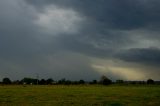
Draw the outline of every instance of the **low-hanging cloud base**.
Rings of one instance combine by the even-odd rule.
[[[64,78],[72,80],[76,80],[83,79],[88,80],[99,79],[101,75],[105,75],[112,79],[137,80],[144,80],[151,78],[155,80],[159,80],[160,72],[159,68],[160,58],[160,33],[159,28],[160,22],[159,7],[160,3],[159,1],[143,0],[125,0],[121,1],[115,0],[116,1],[98,0],[77,1],[73,0],[29,0],[2,0],[0,3],[0,78],[9,77],[12,79],[20,79],[24,77],[36,77],[37,73],[42,78],[48,78],[59,79]]]

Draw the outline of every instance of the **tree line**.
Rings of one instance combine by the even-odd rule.
[[[51,78],[46,79],[42,79],[38,80],[40,79],[30,78],[24,78],[21,80],[11,81],[9,77],[8,79],[7,77],[2,79],[2,83],[1,81],[0,84],[4,84],[7,85],[11,84],[20,85],[27,85],[25,84],[30,85],[57,85],[61,84],[66,85],[71,85],[86,84],[100,84],[104,85],[117,84],[160,84],[160,81],[155,81],[151,79],[149,79],[146,81],[132,81],[116,80],[114,83],[112,80],[105,76],[101,76],[101,77],[99,81],[95,80],[89,81],[82,80],[82,79],[78,81],[75,81],[67,80],[64,78],[60,80],[56,81]]]

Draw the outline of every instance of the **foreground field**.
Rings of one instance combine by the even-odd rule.
[[[66,86],[58,85],[54,85],[52,86],[25,86],[27,87],[19,86],[0,86],[0,106],[31,106],[60,106],[159,106],[160,104],[160,86],[113,86],[89,85]]]

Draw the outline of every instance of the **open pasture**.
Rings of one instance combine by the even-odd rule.
[[[28,85],[24,87],[25,86],[19,85],[10,85],[6,86],[0,86],[0,106],[159,106],[160,104],[160,86],[146,86],[148,85],[140,86],[124,86],[112,85],[108,86],[96,85],[71,85],[67,86],[59,85],[50,85],[42,86]]]

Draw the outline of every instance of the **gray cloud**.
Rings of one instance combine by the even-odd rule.
[[[153,47],[158,48],[159,42],[159,22],[160,17],[159,12],[160,8],[159,7],[160,2],[156,0],[151,1],[147,0],[140,1],[138,0],[109,1],[103,0],[95,0],[93,1],[89,0],[85,1],[81,0],[80,1],[70,0],[25,0],[6,0],[0,2],[0,63],[1,77],[9,76],[14,79],[21,78],[25,76],[34,76],[35,72],[41,74],[41,77],[52,77],[58,79],[64,77],[74,79],[78,79],[82,78],[87,79],[98,78],[101,74],[92,66],[94,62],[97,64],[97,59],[109,61],[121,60],[132,63],[138,63],[141,67],[145,67],[145,64],[149,64],[156,69],[159,62],[159,49],[153,49],[149,47]],[[114,79],[118,78],[118,74],[109,73]],[[156,75],[159,71],[155,71],[152,76]],[[127,63],[126,65],[127,69],[129,66]],[[111,63],[112,68],[114,63]],[[118,64],[122,66],[122,63]]]
[[[145,64],[153,66],[154,65],[158,65],[159,67],[160,59],[160,49],[156,48],[131,48],[133,49],[125,50],[123,51],[116,56],[117,57],[121,60],[128,62],[132,62]]]
[[[55,1],[49,0],[45,1],[41,0],[33,0],[35,1],[29,0],[25,0],[29,3],[35,6],[39,9],[39,8],[54,4],[55,4],[63,8],[72,8],[77,11],[86,16],[90,20],[98,22],[100,24],[104,25],[109,28],[128,29],[134,29],[144,27],[151,27],[155,26],[154,28],[160,25],[156,22],[159,22],[159,17],[160,15],[158,14],[160,9],[159,6],[160,2],[156,0],[152,1],[148,0],[138,1],[140,0],[124,0],[120,2],[120,1],[117,0],[115,1],[108,0],[110,1],[101,0],[97,0],[91,1],[93,0],[81,1],[75,1],[71,0],[63,1],[53,0]]]

